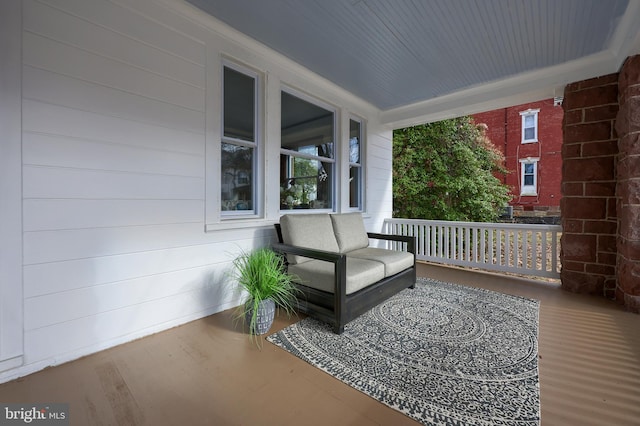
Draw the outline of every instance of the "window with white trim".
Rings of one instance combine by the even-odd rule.
[[[349,143],[349,207],[353,209],[363,210],[363,184],[364,178],[363,162],[363,128],[361,121],[352,118],[350,120]]]
[[[335,153],[335,109],[316,100],[291,89],[281,91],[281,139],[280,174],[280,199],[281,209],[334,209]]]
[[[257,209],[256,202],[257,198],[258,152],[259,147],[258,134],[258,119],[257,102],[259,78],[257,74],[238,65],[226,64],[223,68],[223,97],[222,120],[223,128],[221,146],[221,214],[223,218],[256,215]]]
[[[522,143],[531,143],[538,142],[538,117],[539,109],[531,109],[529,110],[520,112],[522,119],[522,127],[521,131],[522,137]]]
[[[531,159],[529,158],[520,160],[521,164],[521,189],[520,194],[525,196],[529,195],[533,196],[537,195],[537,179],[538,159]]]

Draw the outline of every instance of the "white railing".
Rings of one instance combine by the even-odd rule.
[[[416,236],[416,260],[472,267],[488,270],[555,278],[560,277],[560,238],[563,228],[558,225],[542,225],[466,222],[439,221],[412,219],[385,219],[383,233]]]

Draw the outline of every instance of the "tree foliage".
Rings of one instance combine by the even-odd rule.
[[[493,221],[497,218],[500,208],[506,205],[511,197],[509,187],[503,184],[495,175],[504,174],[504,158],[501,152],[496,149],[486,135],[483,129],[476,126],[470,117],[463,117],[397,130],[393,134],[393,196],[395,217],[461,221]]]

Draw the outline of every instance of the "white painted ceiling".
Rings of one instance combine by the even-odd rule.
[[[390,123],[405,124],[429,115],[465,113],[487,106],[507,102],[560,95],[564,84],[617,71],[625,57],[639,52],[640,28],[640,0],[188,0],[193,4],[220,20],[290,58],[379,108],[383,119]]]

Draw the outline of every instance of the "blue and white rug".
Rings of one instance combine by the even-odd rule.
[[[268,337],[269,341],[364,393],[426,425],[538,425],[540,420],[537,341],[539,301],[427,279],[419,279],[415,289],[406,289],[346,325],[343,335],[335,335],[329,326],[312,318],[306,318]]]

